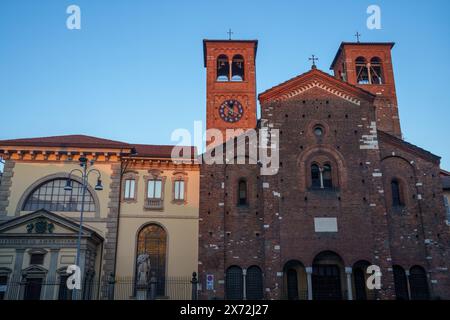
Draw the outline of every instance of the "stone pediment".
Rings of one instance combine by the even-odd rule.
[[[70,219],[45,210],[38,210],[38,211],[15,218],[0,224],[0,236],[23,236],[27,235],[34,236],[63,236],[74,237],[78,235],[79,229],[79,225],[77,222]],[[94,231],[84,225],[82,231],[83,236],[98,238],[99,240],[103,239]]]
[[[313,89],[323,90],[329,94],[345,100],[359,106],[362,100],[373,102],[375,96],[369,92],[340,80],[326,73],[316,69],[313,69],[308,72],[291,79],[264,92],[259,95],[259,99],[261,103],[270,102],[275,102],[289,100],[301,95]]]

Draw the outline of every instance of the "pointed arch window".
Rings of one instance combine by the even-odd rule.
[[[216,80],[219,81],[229,81],[229,74],[230,76],[229,70],[230,66],[228,57],[225,55],[219,55],[219,57],[217,59],[217,76]]]
[[[242,55],[235,55],[232,60],[232,76],[231,80],[234,81],[244,81],[244,59]]]

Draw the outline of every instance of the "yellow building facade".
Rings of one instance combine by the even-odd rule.
[[[172,299],[183,298],[184,290],[171,291],[171,282],[190,279],[192,273],[197,271],[198,251],[198,211],[199,167],[195,160],[195,148],[189,148],[190,158],[172,158],[172,146],[137,145],[86,136],[62,136],[54,137],[0,141],[0,156],[5,162],[0,187],[0,299],[70,299],[72,294],[67,288],[67,266],[76,264],[78,239],[81,233],[79,261],[82,289],[76,291],[85,299],[139,299],[136,287],[136,279],[144,277],[147,283],[153,281],[157,297]],[[88,184],[83,196],[83,168],[79,161],[85,161]],[[144,274],[138,260],[139,256],[145,257],[148,267]],[[80,233],[80,213],[82,206],[84,211],[82,228]]]

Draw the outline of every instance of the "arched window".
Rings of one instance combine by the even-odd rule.
[[[326,163],[323,167],[322,173],[323,177],[323,188],[326,189],[331,189],[332,187],[332,176],[331,165],[327,164]]]
[[[243,273],[241,268],[237,266],[232,266],[227,269],[226,274],[226,299],[231,300],[243,300]]]
[[[331,165],[327,164],[326,164],[321,167],[317,164],[312,164],[311,167],[311,187],[315,189],[331,189],[333,188],[332,181],[332,170]]]
[[[404,205],[403,200],[401,194],[400,184],[398,180],[397,179],[393,179],[391,182],[392,202],[392,206],[395,207],[402,206]]]
[[[313,164],[311,167],[311,171],[312,187],[315,188],[320,188],[321,186],[321,174],[319,166],[317,164]]]
[[[229,70],[230,66],[229,65],[229,61],[227,56],[225,55],[220,55],[217,59],[217,76],[216,80],[219,81],[229,81],[229,74],[230,76]]]
[[[35,211],[40,209],[44,209],[49,211],[66,212],[78,212],[81,210],[82,200],[82,194],[83,188],[82,184],[75,180],[71,180],[71,190],[69,191],[64,190],[67,184],[68,179],[58,178],[45,182],[36,188],[28,197],[24,203],[22,210],[25,211]],[[87,189],[84,198],[84,212],[96,212],[95,203],[92,194]]]
[[[383,84],[383,76],[381,59],[377,57],[375,57],[371,59],[369,73],[370,71],[370,80],[371,84]]]
[[[247,205],[248,204],[247,189],[247,183],[245,179],[241,179],[240,181],[239,179],[238,192],[238,205],[243,206]]]
[[[355,62],[357,83],[360,84],[369,84],[370,82],[369,77],[367,64],[367,60],[363,57],[358,57]]]
[[[393,269],[395,291],[397,300],[409,300],[408,290],[407,283],[407,279],[405,271],[401,266],[395,265],[394,264]]]
[[[150,259],[151,272],[155,272],[155,276],[157,280],[156,287],[156,294],[159,296],[164,296],[165,288],[165,280],[166,258],[167,237],[166,232],[162,227],[156,224],[150,224],[146,226],[139,232],[137,242],[137,252],[136,259],[142,254],[148,254]]]
[[[244,58],[240,55],[235,55],[232,60],[232,76],[231,80],[234,81],[243,81],[244,79]]]
[[[251,300],[259,300],[263,299],[263,280],[262,273],[261,269],[257,266],[252,266],[247,269],[246,278],[246,299]]]
[[[411,295],[411,300],[429,300],[430,298],[428,284],[427,276],[425,271],[422,267],[418,266],[413,266],[410,270],[410,274],[409,279]]]

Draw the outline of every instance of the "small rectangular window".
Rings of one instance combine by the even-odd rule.
[[[147,198],[150,199],[161,199],[162,191],[162,181],[160,180],[149,180],[148,183],[148,187]]]
[[[30,265],[43,265],[44,261],[44,254],[40,254],[41,253],[37,254],[31,254],[30,261]]]
[[[124,198],[127,199],[134,199],[135,197],[135,180],[133,179],[127,179],[125,182]]]
[[[184,181],[182,180],[176,180],[174,186],[174,199],[177,200],[184,200]]]

